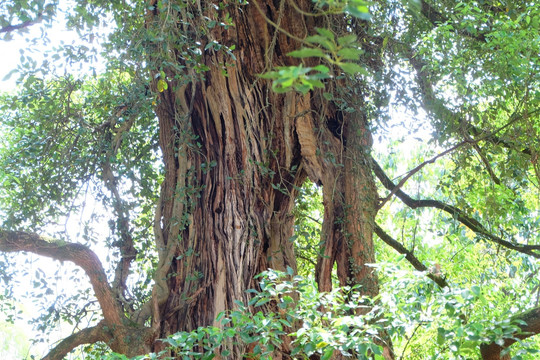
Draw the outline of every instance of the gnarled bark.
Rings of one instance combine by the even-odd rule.
[[[361,112],[347,118],[317,91],[304,95],[293,92],[279,94],[272,91],[270,82],[257,77],[271,67],[299,63],[285,54],[300,47],[298,40],[314,33],[320,17],[304,17],[285,1],[277,2],[265,1],[227,9],[235,27],[216,27],[209,32],[207,41],[236,46],[233,60],[225,52],[205,51],[201,60],[210,69],[200,78],[193,76],[190,84],[181,86],[171,81],[161,94],[157,109],[160,126],[160,142],[166,171],[156,225],[161,252],[160,268],[156,276],[154,319],[161,336],[214,323],[219,312],[235,307],[234,300],[248,301],[247,289],[258,287],[253,277],[270,267],[276,269],[296,268],[292,242],[293,219],[291,215],[297,188],[306,177],[323,186],[325,213],[323,236],[325,257],[320,257],[317,274],[320,291],[330,290],[333,263],[337,263],[339,279],[343,285],[361,284],[364,294],[375,295],[378,290],[376,276],[366,264],[374,262],[372,237],[377,198],[367,154],[371,145],[369,131]],[[300,1],[295,5],[307,12],[312,10],[310,1]],[[329,122],[344,131],[343,137],[330,129]],[[202,8],[202,13],[212,19],[214,9]],[[236,348],[239,358],[244,349]],[[233,63],[223,72],[225,63]]]

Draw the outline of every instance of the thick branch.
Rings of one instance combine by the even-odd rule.
[[[24,232],[0,230],[0,251],[7,252],[18,252],[25,251],[48,257],[62,261],[70,261],[81,267],[89,277],[97,299],[99,303],[108,326],[121,325],[122,312],[118,304],[115,300],[112,290],[108,283],[106,275],[102,265],[96,254],[87,247],[81,244],[72,243],[54,240],[48,240],[36,234]]]
[[[41,22],[43,18],[42,14],[38,14],[37,18],[34,20],[30,20],[14,25],[10,25],[0,28],[0,33],[7,33],[26,28]]]
[[[536,258],[540,258],[540,253],[536,252],[540,249],[539,245],[525,245],[515,242],[510,242],[503,239],[490,233],[480,222],[464,213],[463,211],[451,205],[446,204],[436,200],[418,200],[414,199],[399,189],[395,192],[396,186],[388,176],[384,172],[378,163],[373,158],[373,169],[376,176],[386,188],[392,192],[408,206],[413,209],[427,207],[436,208],[446,212],[451,215],[460,222],[478,235],[485,239],[496,243],[504,247],[532,256]]]
[[[108,342],[111,336],[106,331],[104,322],[100,322],[97,326],[84,329],[64,339],[49,352],[42,360],[62,360],[67,354],[78,346],[84,344],[88,344],[95,343],[99,341]]]
[[[429,270],[428,269],[412,252],[407,249],[400,243],[394,239],[388,234],[377,224],[375,224],[374,232],[376,233],[378,237],[390,246],[405,256],[405,257],[413,266],[416,270],[424,272]],[[448,287],[448,283],[446,281],[444,277],[429,272],[427,276],[440,286],[441,288]]]
[[[540,306],[517,315],[513,317],[513,320],[520,322],[520,333],[514,334],[513,338],[504,340],[503,347],[494,342],[489,344],[484,344],[480,347],[483,360],[503,360],[510,359],[510,355],[506,356],[501,355],[502,351],[510,346],[519,340],[522,340],[540,333]]]

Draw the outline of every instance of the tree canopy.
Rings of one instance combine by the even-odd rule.
[[[186,1],[182,0],[104,1],[11,0],[0,3],[0,44],[17,39],[27,39],[18,68],[8,75],[17,78],[17,89],[0,93],[0,311],[8,322],[18,322],[14,304],[35,297],[37,327],[44,335],[66,322],[72,326],[73,334],[50,344],[44,359],[62,359],[69,354],[89,358],[252,359],[344,359],[537,359],[539,351],[540,315],[540,162],[540,3],[535,1],[439,0],[322,0]],[[32,267],[28,253],[60,261],[54,271]],[[52,46],[62,23],[76,36],[76,41]]]

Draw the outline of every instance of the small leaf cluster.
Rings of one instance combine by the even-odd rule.
[[[171,359],[166,354],[174,354],[175,358],[188,359],[212,359],[218,357],[224,359],[238,359],[235,348],[247,348],[248,352],[242,355],[247,358],[256,359],[273,359],[287,337],[291,339],[291,356],[296,359],[308,359],[316,356],[322,359],[330,359],[334,355],[339,353],[359,359],[383,359],[381,346],[374,342],[380,330],[376,320],[378,310],[372,312],[368,301],[360,296],[357,288],[341,288],[329,293],[318,293],[313,279],[297,276],[289,266],[286,272],[269,270],[259,275],[259,290],[252,289],[247,291],[252,296],[246,305],[241,301],[236,301],[236,309],[218,314],[216,321],[219,326],[200,327],[192,332],[178,332],[162,340],[167,345],[167,349],[161,353],[141,356],[134,358],[138,360],[149,359]],[[107,359],[123,359],[118,354],[111,354]],[[275,310],[263,312],[268,306]]]
[[[303,41],[305,46],[286,54],[296,58],[317,58],[331,66],[337,67],[344,73],[349,76],[363,75],[368,76],[367,69],[358,63],[364,51],[360,46],[357,40],[357,36],[353,33],[338,37],[329,29],[325,28],[316,28],[317,34],[306,37]],[[291,66],[277,67],[276,70],[261,75],[262,78],[273,80],[272,88],[275,92],[282,93],[292,90],[294,90],[304,94],[316,88],[324,88],[323,81],[332,78],[329,66],[321,64],[311,67],[300,64],[296,66]]]

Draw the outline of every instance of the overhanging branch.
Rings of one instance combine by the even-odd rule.
[[[433,163],[439,158],[444,156],[449,153],[468,143],[465,141],[453,146],[432,158],[420,164],[410,171],[400,181],[383,200],[379,203],[378,208],[382,208],[386,202],[390,200],[393,195],[404,185],[406,181],[423,168],[425,165]]]
[[[90,281],[103,313],[105,320],[109,326],[117,325],[121,325],[122,312],[113,295],[113,292],[108,283],[106,275],[102,265],[96,254],[86,246],[79,244],[47,239],[36,234],[32,233],[17,231],[8,231],[0,229],[0,251],[7,252],[20,252],[25,251],[52,258],[56,260],[72,262],[82,268],[89,277]]]
[[[540,258],[540,245],[528,245],[520,244],[514,241],[510,242],[492,234],[478,221],[464,213],[462,210],[451,205],[435,200],[428,199],[426,200],[420,200],[414,199],[399,189],[396,190],[396,186],[374,159],[372,159],[374,172],[385,188],[395,193],[398,198],[409,207],[414,209],[427,207],[436,208],[446,212],[451,215],[461,223],[480,236],[485,239],[507,248],[532,256],[536,258]]]
[[[435,27],[450,21],[450,19],[445,16],[426,1],[422,0],[421,3],[421,12],[424,17]],[[485,34],[483,32],[479,32],[473,33],[465,29],[455,29],[456,33],[458,34],[481,42],[485,42],[486,40]]]
[[[424,105],[425,109],[449,124],[454,123],[464,129],[469,136],[473,137],[472,142],[477,143],[483,141],[531,156],[532,152],[530,148],[515,143],[498,136],[499,133],[513,124],[540,113],[540,108],[537,108],[524,111],[519,111],[519,107],[509,118],[506,124],[492,131],[488,131],[482,130],[469,123],[459,115],[455,113],[446,107],[443,102],[436,97],[432,82],[430,81],[431,75],[428,71],[426,64],[417,56],[409,54],[408,58],[410,63],[416,72],[416,78],[422,97],[422,102]],[[520,105],[526,100],[524,98]]]

